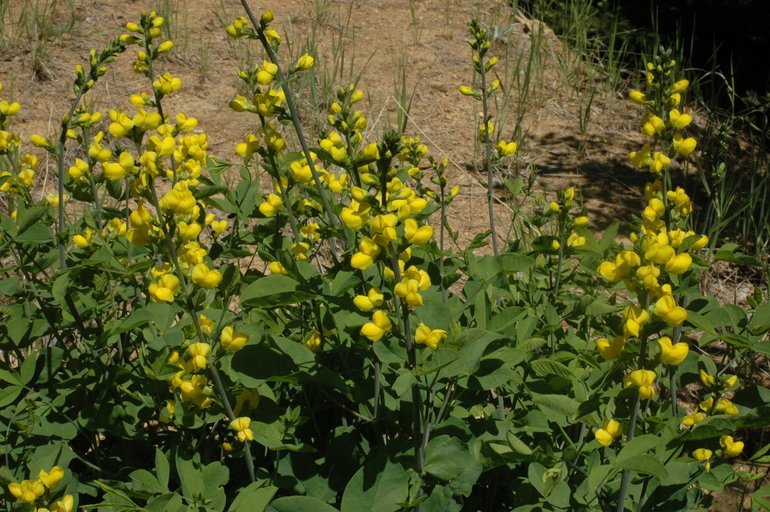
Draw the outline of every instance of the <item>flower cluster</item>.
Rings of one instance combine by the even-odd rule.
[[[71,495],[65,495],[54,502],[53,495],[65,474],[65,470],[58,466],[54,466],[50,471],[40,470],[37,480],[24,480],[19,483],[12,482],[8,485],[8,489],[15,498],[27,504],[35,505],[32,510],[38,512],[71,512],[74,507],[74,497]]]

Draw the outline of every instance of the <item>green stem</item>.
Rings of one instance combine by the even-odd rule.
[[[482,57],[479,53],[479,70],[481,81],[481,92],[483,111],[483,127],[485,136],[484,141],[486,148],[487,186],[487,193],[489,216],[489,220],[493,246],[495,256],[499,256],[499,251],[496,232],[493,203],[494,199],[493,188],[493,169],[491,159],[492,144],[489,135],[488,124],[489,120],[488,107],[488,101],[486,87],[486,68]]]
[[[625,508],[625,502],[630,476],[630,471],[624,468],[622,475],[617,512],[623,512]],[[627,443],[633,440],[638,412],[639,412],[640,398],[637,394],[629,424],[629,430],[627,438]]]

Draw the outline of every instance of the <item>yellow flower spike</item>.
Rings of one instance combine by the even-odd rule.
[[[690,415],[685,416],[682,420],[682,425],[687,426],[691,426],[700,422],[706,417],[704,413],[700,412],[695,413]]]
[[[192,367],[194,371],[199,371],[204,370],[207,366],[207,357],[211,351],[211,344],[199,342],[189,345],[187,351],[191,357]]]
[[[388,316],[384,311],[378,310],[372,315],[372,321],[364,325],[361,329],[361,334],[373,342],[381,340],[385,333],[389,332],[392,328],[392,324]]]
[[[249,340],[248,334],[240,333],[236,333],[230,325],[223,328],[220,338],[221,346],[227,350],[234,351],[241,350]]]
[[[63,478],[65,474],[65,470],[58,466],[54,466],[49,472],[45,472],[45,471],[41,469],[38,475],[39,481],[43,483],[49,491],[55,490],[59,483]]]
[[[194,266],[192,273],[192,282],[201,286],[207,289],[212,289],[217,287],[222,280],[223,276],[217,269],[209,269],[205,263],[201,263]]]
[[[153,83],[154,89],[164,95],[168,95],[179,90],[181,88],[182,84],[181,80],[177,77],[173,77],[170,73],[166,73],[158,77]]]
[[[601,338],[596,341],[597,348],[601,356],[606,360],[611,360],[618,359],[622,354],[623,349],[625,345],[625,338],[622,336],[615,336],[612,341],[606,338]]]
[[[734,457],[741,454],[744,447],[744,443],[739,441],[735,442],[732,436],[725,435],[720,437],[720,444],[722,447],[724,457]]]
[[[419,280],[411,279],[407,277],[401,283],[397,283],[394,287],[394,293],[398,296],[404,299],[407,304],[411,307],[421,307],[423,304],[423,297],[419,294],[420,288]]]
[[[434,329],[432,330],[421,322],[416,329],[414,340],[416,344],[424,344],[433,350],[437,349],[439,343],[447,338],[447,331],[440,329]]]
[[[689,344],[682,342],[673,345],[670,337],[664,336],[658,339],[661,352],[660,358],[661,362],[675,366],[681,364],[689,353]]]
[[[616,438],[622,435],[622,427],[619,422],[613,419],[605,419],[601,428],[595,432],[595,438],[600,444],[606,447],[610,446]]]

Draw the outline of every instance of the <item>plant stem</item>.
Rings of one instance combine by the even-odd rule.
[[[487,179],[487,193],[489,216],[489,220],[494,252],[495,256],[499,256],[499,251],[496,232],[494,215],[493,170],[491,159],[491,155],[492,147],[488,130],[489,116],[488,98],[486,88],[486,68],[482,57],[480,55],[479,62],[479,70],[481,81],[481,92],[483,111],[483,128],[485,136]]]
[[[619,498],[617,512],[623,512],[625,508],[625,500],[630,477],[630,471],[624,468],[622,475],[621,485],[619,493]],[[629,424],[629,430],[627,438],[627,442],[633,441],[638,411],[639,413],[640,398],[637,394]]]

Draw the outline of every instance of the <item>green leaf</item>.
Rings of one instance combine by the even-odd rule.
[[[34,224],[22,233],[20,233],[14,237],[14,240],[19,243],[35,243],[33,244],[49,243],[53,242],[53,237],[48,227],[42,224]]]
[[[14,402],[19,395],[24,389],[24,387],[20,385],[10,385],[12,386],[7,386],[0,390],[0,408],[4,407]]]
[[[474,460],[472,456],[458,439],[447,435],[444,435],[433,438],[429,443],[425,451],[425,458],[424,471],[443,480],[449,480],[462,473],[466,465],[471,464]]]
[[[240,491],[230,507],[230,512],[263,512],[277,492],[278,488],[273,486],[265,486],[265,481],[260,482],[255,482]]]
[[[662,477],[667,477],[668,473],[666,469],[660,461],[654,456],[644,454],[640,454],[633,457],[620,460],[616,460],[615,464],[619,467],[642,474],[647,474]]]
[[[146,470],[142,469],[139,469],[132,472],[129,476],[132,480],[141,486],[145,487],[150,490],[156,492],[160,492],[164,490],[164,489],[159,483],[157,479],[153,474]]]
[[[438,350],[431,352],[425,363],[420,367],[415,369],[415,375],[427,375],[440,370],[458,359],[458,352],[450,349],[438,349]]]
[[[267,509],[268,512],[337,512],[336,509],[319,499],[305,496],[291,496],[277,499],[270,504]]]
[[[716,335],[716,332],[707,319],[703,316],[699,314],[689,310],[687,310],[687,317],[686,321],[696,328],[713,335]]]
[[[242,305],[264,308],[271,308],[296,304],[311,299],[314,295],[302,290],[300,283],[290,277],[279,274],[272,274],[257,280],[247,287],[242,293],[240,303]]]
[[[545,395],[533,395],[532,401],[542,409],[549,409],[544,411],[547,415],[550,410],[571,418],[578,411],[579,403],[575,400],[565,395],[547,394]]]
[[[689,441],[706,439],[718,437],[729,434],[735,431],[735,425],[730,421],[722,417],[717,416],[713,416],[705,419],[694,426],[692,430],[684,433],[681,437],[682,440]]]
[[[507,437],[508,443],[511,449],[521,454],[526,455],[530,455],[534,452],[522,441],[514,434],[510,431],[507,431]]]
[[[503,273],[508,274],[512,274],[525,271],[532,267],[536,261],[535,259],[525,255],[517,253],[506,253],[498,256],[499,266]]]
[[[616,459],[616,464],[619,464],[627,459],[631,459],[651,450],[664,442],[660,437],[653,435],[641,435],[628,442],[619,453]]]
[[[137,327],[146,327],[154,317],[153,313],[145,308],[140,309],[135,309],[114,328],[111,332],[113,334],[120,334],[131,330]]]
[[[541,377],[546,377],[551,375],[555,375],[565,377],[572,377],[574,376],[571,370],[560,362],[549,360],[551,359],[539,359],[531,362],[532,369]]]
[[[168,460],[165,454],[158,448],[156,448],[155,461],[157,480],[163,490],[167,489],[170,475],[170,468]]]
[[[23,207],[24,203],[22,202],[19,206],[16,219],[18,227],[18,235],[24,232],[29,228],[34,225],[43,217],[48,213],[48,206],[41,206]]]
[[[408,478],[402,466],[396,462],[392,462],[385,456],[380,456],[369,462],[356,472],[346,486],[341,503],[341,512],[394,512],[400,509],[399,503],[403,502],[407,497],[409,484]]]

